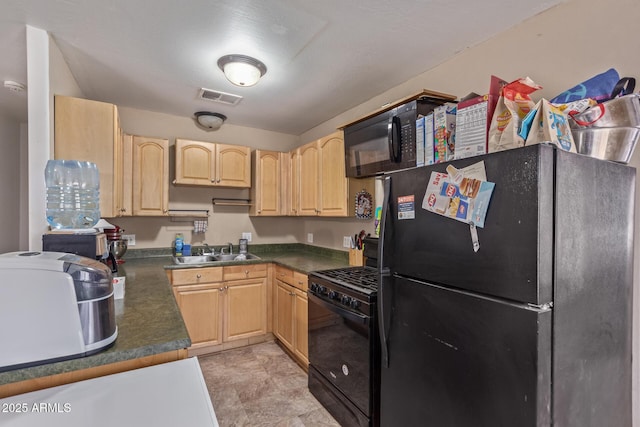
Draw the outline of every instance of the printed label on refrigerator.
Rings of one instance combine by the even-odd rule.
[[[409,195],[407,196],[402,196],[398,197],[397,201],[398,209],[398,220],[411,219],[415,219],[415,195]]]

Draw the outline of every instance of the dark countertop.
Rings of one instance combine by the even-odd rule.
[[[312,271],[346,267],[348,264],[348,252],[340,251],[301,244],[282,244],[278,245],[249,245],[249,253],[259,256],[259,260],[236,261],[181,265],[173,265],[169,249],[159,250],[151,250],[151,252],[143,252],[139,255],[152,256],[156,256],[163,251],[166,255],[167,262],[166,269],[200,268],[205,267],[230,265],[267,263],[272,262],[292,269],[304,274],[306,274]]]
[[[126,275],[125,294],[124,299],[115,300],[116,321],[118,328],[118,337],[111,348],[91,356],[0,373],[0,385],[98,366],[147,356],[189,347],[191,343],[185,326],[174,297],[166,273],[162,267],[168,259],[151,259],[131,259],[122,264],[120,274]]]
[[[273,262],[305,274],[312,271],[344,267],[348,265],[348,253],[300,244],[284,244],[280,245],[253,245],[248,248],[250,252],[260,257],[260,260],[223,262],[202,264],[174,265],[168,249],[131,250],[124,257],[126,262],[120,265],[119,275],[126,275],[125,299],[115,300],[116,321],[118,328],[118,336],[115,343],[111,348],[91,356],[0,373],[0,385],[103,365],[147,356],[189,347],[191,343],[189,337],[164,269],[195,268],[230,265],[268,263]]]

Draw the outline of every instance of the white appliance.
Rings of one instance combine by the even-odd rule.
[[[166,427],[182,426],[217,427],[219,426],[197,358],[190,358],[115,374],[0,399],[0,408],[7,408],[0,416],[2,427],[80,427],[143,426]]]
[[[0,341],[2,348],[0,355],[0,372],[89,355],[101,351],[115,342],[117,336],[111,271],[106,265],[96,260],[67,253],[53,252],[13,252],[0,255]]]

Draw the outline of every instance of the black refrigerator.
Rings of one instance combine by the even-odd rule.
[[[537,145],[393,173],[383,177],[385,191],[379,252],[381,271],[378,295],[378,308],[382,353],[381,384],[381,426],[491,427],[562,426],[631,426],[631,385],[633,238],[635,168],[558,150],[548,145]],[[495,183],[483,228],[477,228],[479,250],[474,252],[469,225],[425,210],[420,206],[432,171],[443,172],[450,163],[458,169],[483,160],[488,181]],[[406,206],[412,195],[415,201],[414,213]]]

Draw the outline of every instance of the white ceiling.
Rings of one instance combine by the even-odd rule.
[[[123,106],[189,117],[201,109],[227,114],[229,123],[297,135],[435,66],[464,49],[481,42],[564,0],[464,0],[189,0],[184,2],[168,0],[3,0],[0,7],[0,79],[27,83],[25,24],[48,31],[59,47],[85,97]],[[231,52],[257,57],[267,65],[268,71],[256,86],[245,88],[234,86],[226,80],[216,64],[219,57]],[[17,94],[0,87],[0,112],[22,121],[27,121],[27,94]],[[236,107],[197,99],[198,90],[202,87],[244,96]]]

